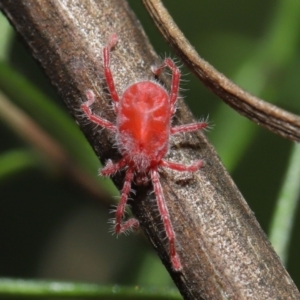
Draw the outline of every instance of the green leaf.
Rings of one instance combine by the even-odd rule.
[[[178,292],[174,290],[161,288],[160,289],[152,288],[143,288],[138,286],[132,287],[124,287],[116,285],[112,286],[107,286],[92,284],[78,283],[70,282],[48,281],[28,280],[3,278],[0,281],[0,295],[4,296],[33,297],[70,297],[85,297],[101,299],[125,299],[170,300],[177,300],[182,299]]]

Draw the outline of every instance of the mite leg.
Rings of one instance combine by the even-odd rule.
[[[116,163],[113,163],[112,160],[109,159],[106,163],[106,164],[102,170],[100,171],[100,175],[105,176],[110,176],[114,174],[118,171],[122,169],[126,164],[126,160],[124,159],[122,159]]]
[[[164,60],[164,61],[160,66],[152,68],[152,71],[156,76],[160,74],[165,67],[169,67],[171,69],[172,73],[172,77],[171,90],[169,100],[170,98],[170,104],[171,108],[170,115],[173,115],[175,112],[175,106],[178,95],[180,76],[180,70],[170,58],[168,58]]]
[[[124,222],[123,221],[123,217],[125,213],[125,211],[126,205],[131,188],[131,183],[133,179],[134,173],[134,172],[131,168],[127,168],[124,184],[122,189],[121,196],[119,203],[117,207],[116,213],[115,230],[116,234],[119,234],[131,229],[137,230],[139,227],[139,221],[136,219],[132,218]]]
[[[88,90],[87,89],[86,94],[87,101],[82,104],[81,107],[82,111],[86,114],[87,118],[92,122],[105,128],[116,132],[117,130],[116,126],[109,121],[93,114],[90,107],[95,101],[95,95],[93,91],[92,90]]]
[[[207,122],[200,122],[198,123],[194,123],[181,125],[172,127],[170,131],[170,132],[172,135],[175,134],[187,132],[191,132],[206,128],[208,124]]]
[[[182,267],[180,259],[176,251],[175,242],[175,234],[173,229],[168,210],[166,206],[164,197],[161,185],[159,179],[159,175],[157,171],[158,170],[152,170],[151,173],[151,177],[153,184],[153,186],[159,210],[164,226],[166,233],[167,238],[169,242],[169,253],[171,261],[173,268],[177,271],[182,269]]]
[[[127,201],[131,188],[131,183],[133,179],[134,174],[133,170],[129,168],[126,173],[125,179],[119,203],[117,207],[116,213],[115,228],[115,232],[118,234],[125,232],[130,229],[138,230],[139,225],[138,220],[132,218],[123,223],[123,218],[125,211]],[[110,176],[120,170],[126,165],[126,159],[122,159],[116,163],[114,163],[110,160],[108,160],[104,168],[99,172],[103,176]]]
[[[194,172],[201,168],[204,164],[205,163],[201,160],[198,160],[188,166],[183,164],[170,162],[169,161],[161,160],[160,166],[166,167],[180,172]]]
[[[115,84],[113,78],[110,67],[110,52],[113,47],[117,44],[118,38],[116,34],[112,34],[109,39],[108,44],[103,49],[103,59],[104,73],[108,89],[111,97],[115,105],[115,110],[117,114],[117,107],[116,105],[119,101],[119,97],[117,93],[115,88]]]

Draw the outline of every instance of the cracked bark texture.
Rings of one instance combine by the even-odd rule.
[[[167,159],[188,164],[198,158],[205,160],[205,167],[193,175],[180,174],[166,170],[161,170],[161,180],[166,201],[176,235],[177,247],[183,266],[182,272],[173,272],[168,257],[168,246],[157,209],[152,187],[136,187],[137,194],[132,204],[133,211],[185,299],[300,299],[300,295],[292,280],[282,265],[244,199],[222,165],[217,155],[202,133],[194,133],[174,137],[171,142],[171,148]],[[111,65],[115,80],[117,90],[120,94],[128,84],[140,79],[153,78],[150,67],[158,61],[157,57],[138,22],[125,1],[113,0],[108,1],[58,0],[0,0],[0,7],[23,38],[33,55],[43,67],[102,162],[109,158],[115,160],[121,157],[114,147],[114,137],[107,131],[101,131],[83,117],[79,110],[80,105],[84,99],[84,94],[87,89],[93,89],[97,96],[97,101],[93,110],[111,121],[115,119],[102,75],[101,51],[111,33],[118,33],[119,42],[111,57]],[[180,99],[174,123],[181,124],[193,121],[191,114]],[[122,186],[123,174],[117,174],[114,180],[118,188]],[[162,77],[162,81],[169,87],[169,79]]]

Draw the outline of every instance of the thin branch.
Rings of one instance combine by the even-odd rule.
[[[249,208],[219,160],[215,152],[204,136],[200,133],[175,136],[167,159],[188,164],[201,157],[207,165],[191,177],[161,170],[161,179],[164,194],[176,235],[177,248],[184,269],[178,273],[172,270],[168,255],[168,246],[157,209],[155,198],[152,192],[152,187],[135,187],[137,193],[132,205],[132,209],[185,299],[299,299],[300,295],[292,280],[282,265]],[[150,67],[157,61],[157,57],[138,22],[125,1],[113,0],[90,1],[76,0],[22,0],[16,1],[0,0],[0,6],[29,46],[33,54],[41,64],[62,97],[101,160],[116,159],[121,156],[114,147],[114,137],[105,130],[100,131],[91,124],[78,112],[87,89],[93,89],[98,98],[92,111],[111,121],[115,120],[102,78],[101,51],[111,33],[117,33],[120,39],[112,57],[111,64],[117,90],[120,94],[129,83],[146,78],[153,78]],[[176,125],[194,122],[190,113],[180,99],[175,121]],[[122,174],[118,174],[113,180],[120,189],[123,179]],[[167,87],[168,80],[163,80]]]
[[[201,58],[180,30],[160,0],[143,0],[144,4],[158,28],[170,45],[172,46],[188,67],[209,89],[218,96],[226,103],[242,115],[273,132],[285,138],[300,142],[300,117],[262,100],[248,93],[235,84],[218,71],[207,62]]]

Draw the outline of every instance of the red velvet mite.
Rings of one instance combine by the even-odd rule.
[[[113,107],[116,115],[116,122],[114,123],[93,114],[90,107],[95,101],[95,93],[91,90],[86,91],[87,101],[82,104],[81,108],[90,121],[116,133],[116,141],[122,157],[117,163],[109,160],[99,174],[106,176],[110,176],[122,169],[127,169],[119,203],[116,210],[115,218],[115,232],[119,234],[130,229],[138,229],[139,221],[133,218],[123,221],[125,209],[133,178],[137,184],[144,184],[151,179],[156,197],[157,203],[169,245],[169,254],[174,270],[179,271],[182,267],[181,262],[176,250],[176,238],[165,201],[159,178],[159,167],[164,167],[183,172],[194,172],[202,167],[203,162],[199,160],[188,166],[179,163],[175,163],[163,160],[169,149],[169,140],[171,135],[203,129],[207,126],[207,122],[200,122],[171,127],[171,121],[176,109],[180,77],[180,70],[170,58],[166,58],[160,66],[152,68],[154,75],[159,75],[167,67],[172,71],[172,81],[170,94],[155,80],[138,81],[128,86],[121,96],[117,94],[110,66],[110,51],[117,43],[118,39],[117,34],[112,34],[107,44],[103,49],[103,62],[105,79],[113,103]]]

